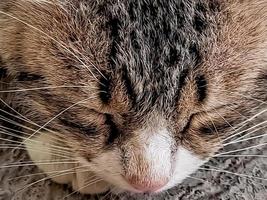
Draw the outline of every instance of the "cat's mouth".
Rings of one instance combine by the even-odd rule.
[[[73,187],[75,190],[80,191],[79,188],[87,188],[86,183],[92,183],[93,187],[97,188],[97,191],[101,191],[101,193],[105,193],[108,189],[110,193],[119,194],[124,193],[133,194],[142,194],[147,195],[145,194],[153,195],[158,194],[165,191],[171,181],[170,178],[161,177],[161,179],[145,178],[141,180],[136,176],[129,177],[120,173],[113,172],[106,170],[101,169],[101,173],[97,168],[100,166],[93,166],[91,163],[91,167],[86,169],[86,173],[76,171],[76,179],[79,187]],[[90,188],[90,193],[92,193],[92,188]],[[87,193],[85,190],[81,193]],[[92,185],[90,184],[88,188]],[[80,165],[83,166],[83,164]]]
[[[140,194],[147,194],[151,195],[160,193],[160,192],[164,191],[165,186],[169,183],[167,182],[156,182],[152,180],[146,180],[149,182],[140,183],[138,186],[137,184],[135,185],[130,184],[123,176],[116,177],[116,179],[119,181],[111,181],[109,177],[109,179],[104,178],[101,176],[100,175],[97,179],[101,180],[100,183],[102,183],[98,186],[103,187],[103,183],[105,183],[107,186],[109,191],[112,193],[120,194],[121,193]],[[87,182],[91,182],[93,181],[89,179],[85,181]],[[96,187],[98,184],[99,183],[95,183]],[[98,175],[94,176],[97,177],[97,176]],[[86,186],[81,186],[84,187]]]

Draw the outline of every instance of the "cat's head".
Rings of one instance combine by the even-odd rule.
[[[250,117],[261,100],[266,100],[266,46],[266,11],[259,5],[246,2],[234,4],[203,0],[198,3],[169,2],[158,4],[145,1],[118,1],[114,3],[107,3],[84,1],[78,3],[57,5],[43,2],[23,4],[13,15],[25,22],[14,20],[22,28],[17,30],[6,28],[5,34],[16,34],[21,39],[19,45],[9,41],[3,49],[14,48],[16,53],[11,59],[10,55],[5,54],[3,59],[15,64],[11,68],[16,76],[15,86],[21,88],[51,87],[46,89],[26,91],[15,96],[16,104],[21,104],[27,116],[36,123],[41,124],[59,134],[76,158],[85,165],[89,165],[92,171],[107,182],[121,189],[136,192],[159,192],[175,186],[193,172],[223,146],[224,139],[235,133],[234,128],[244,121],[244,117]]]

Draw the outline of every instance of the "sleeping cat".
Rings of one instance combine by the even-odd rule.
[[[88,0],[0,0],[0,70],[1,106],[26,125],[19,128],[23,134],[17,147],[24,145],[35,164],[56,182],[71,185],[73,189],[86,194],[102,193],[110,190],[114,192],[158,193],[173,187],[181,182],[215,154],[228,139],[235,136],[234,132],[266,105],[267,95],[267,1],[263,0],[137,0],[98,1]],[[62,172],[52,176],[51,172]],[[42,164],[45,160],[49,164]],[[4,125],[9,127],[10,122]]]

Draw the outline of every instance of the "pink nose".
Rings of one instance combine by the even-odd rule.
[[[145,180],[128,179],[129,183],[137,190],[141,192],[154,192],[164,187],[168,182],[168,180],[167,179],[157,180],[159,181],[149,180],[145,179]]]

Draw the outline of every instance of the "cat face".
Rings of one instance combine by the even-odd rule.
[[[53,131],[72,152],[72,156],[108,183],[120,189],[133,192],[160,192],[175,186],[192,173],[222,147],[224,139],[233,133],[233,128],[243,121],[245,116],[250,116],[254,111],[250,110],[260,103],[254,99],[266,99],[266,68],[262,66],[266,55],[265,21],[258,18],[267,15],[256,5],[252,6],[245,2],[236,5],[211,1],[201,1],[189,4],[185,2],[156,5],[140,1],[119,1],[115,3],[80,2],[71,4],[66,3],[58,4],[28,2],[11,8],[11,13],[23,19],[22,23],[13,18],[4,23],[20,23],[21,30],[4,28],[1,38],[8,38],[5,42],[1,41],[3,60],[10,64],[8,69],[14,77],[13,85],[18,88],[57,87],[55,88],[30,91],[14,96],[13,103],[23,108],[25,115],[38,124],[42,124]],[[17,33],[21,38],[19,45],[14,44],[8,35]],[[262,11],[262,15],[249,17],[241,12],[245,9],[250,13]],[[16,47],[16,53],[11,60],[8,51]],[[38,17],[31,15],[39,12]],[[40,134],[41,129],[34,134]],[[238,19],[243,23],[237,24]],[[253,98],[246,98],[247,94]]]

